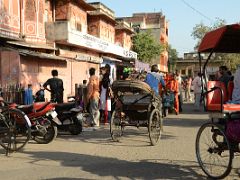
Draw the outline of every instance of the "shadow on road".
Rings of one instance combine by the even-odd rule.
[[[63,177],[60,177],[56,178],[48,178],[44,180],[91,180],[93,179],[81,178],[73,178]]]
[[[183,127],[198,127],[201,128],[199,127],[207,121],[205,120],[200,120],[192,119],[194,120],[188,119],[166,119],[164,122],[164,126],[168,126]]]
[[[96,131],[87,131],[77,136],[75,136],[68,134],[60,134],[56,137],[60,140],[64,141],[68,140],[73,141],[79,141],[83,142],[96,144],[97,143],[103,145],[123,146],[140,147],[150,146],[150,142],[149,137],[148,130],[146,127],[142,127],[139,129],[135,127],[127,127],[124,129],[124,133],[119,142],[114,142],[111,137],[109,130],[109,127],[102,127]],[[164,133],[166,132],[162,133],[160,141],[163,140],[173,139],[176,137],[170,134],[169,134]],[[136,142],[131,144],[125,144],[120,142],[123,142],[124,142],[124,139],[131,139],[131,138]],[[145,145],[141,144],[145,142]]]
[[[183,111],[181,114],[177,115],[170,114],[167,118],[164,119],[164,126],[185,127],[200,127],[207,119],[207,114],[204,112],[194,112],[194,107],[192,103],[184,103],[183,106]],[[127,146],[122,143],[116,143],[112,141],[111,137],[110,132],[109,133],[110,127],[108,126],[101,126],[100,128],[95,131],[86,131],[82,132],[82,134],[75,136],[65,133],[59,133],[57,138],[64,141],[67,140],[76,141],[80,141],[90,143],[97,143],[109,145],[125,146]],[[147,127],[140,127],[139,129],[136,127],[132,127],[126,126],[124,130],[124,134],[122,138],[122,139],[126,138],[130,138],[133,136],[143,137],[138,139],[139,141],[146,142],[146,146],[150,145],[149,144],[148,131]],[[172,139],[176,138],[176,137],[170,134],[163,133],[161,139],[164,140]],[[134,143],[130,146],[139,146]],[[145,145],[139,145],[143,147]]]
[[[183,112],[182,112],[178,115],[171,114],[167,116],[164,120],[164,126],[168,126],[183,127],[199,127],[203,124],[208,120],[208,114],[202,110],[200,111],[194,111],[194,105],[191,103],[187,103],[183,104]]]
[[[132,162],[124,160],[120,160],[116,158],[103,157],[99,157],[90,155],[80,154],[65,152],[27,152],[23,152],[29,155],[34,159],[30,163],[36,164],[40,161],[47,161],[51,160],[60,162],[62,166],[71,167],[78,167],[82,170],[91,173],[91,174],[101,176],[102,178],[111,176],[115,179],[124,178],[122,177],[133,179],[202,179],[201,175],[194,171],[195,166],[184,165],[188,162],[181,161],[175,162],[167,161],[163,163],[163,160],[143,160],[139,162]]]

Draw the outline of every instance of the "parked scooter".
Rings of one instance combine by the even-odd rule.
[[[57,118],[59,123],[57,125],[58,130],[63,131],[68,131],[73,135],[77,135],[81,133],[82,131],[82,107],[78,106],[80,105],[78,98],[77,99],[74,95],[73,97],[69,97],[69,101],[71,99],[73,100],[70,102],[65,103],[55,104],[55,110],[57,113]],[[44,99],[44,96],[43,98],[39,98],[45,93],[43,89],[41,89],[37,92],[43,91],[44,92],[41,93],[36,93],[35,98],[35,100],[42,99]]]
[[[59,120],[56,118],[57,114],[55,110],[56,103],[46,102],[36,102],[38,103],[34,103],[31,105],[18,105],[14,103],[8,106],[13,107],[19,109],[25,113],[29,118],[32,124],[31,129],[32,139],[41,144],[45,144],[49,143],[55,139],[57,135],[57,125],[60,124]]]
[[[81,133],[82,131],[82,107],[78,106],[77,103],[78,102],[69,102],[65,103],[57,104],[55,107],[55,109],[58,115],[57,116],[57,117],[61,123],[62,124],[58,124],[58,129],[64,131],[68,131],[73,135],[77,135]]]

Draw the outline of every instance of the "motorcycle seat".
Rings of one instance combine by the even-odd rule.
[[[82,112],[83,108],[81,107],[77,107],[79,108],[73,108],[69,111],[74,112],[78,113],[76,112]]]
[[[34,108],[33,109],[33,105],[20,105],[16,107],[18,108],[18,109],[22,111],[26,114],[32,113]]]
[[[69,110],[76,107],[76,106],[75,102],[70,102],[66,103],[56,104],[55,109],[57,111],[64,111]]]

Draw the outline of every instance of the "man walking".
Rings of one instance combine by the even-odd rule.
[[[89,109],[92,120],[92,124],[95,126],[99,126],[99,120],[100,116],[99,107],[99,80],[97,76],[95,74],[95,68],[90,68],[89,71],[90,76],[88,85],[87,86],[88,93],[87,94],[87,102],[90,103]]]
[[[195,105],[195,110],[198,111],[200,110],[200,103],[201,97],[202,87],[201,89],[202,84],[201,77],[201,73],[198,73],[198,74],[194,79],[192,82],[194,89],[195,102],[194,107]]]
[[[43,85],[44,89],[45,89],[51,93],[51,102],[63,103],[63,92],[64,90],[63,85],[63,81],[59,78],[58,77],[58,71],[53,69],[51,73],[53,77],[47,80]],[[50,86],[50,89],[47,87]]]
[[[178,89],[179,87],[178,92],[178,96],[179,108],[179,112],[182,112],[182,106],[183,102],[182,93],[182,78],[177,69],[175,72],[176,78],[176,79],[178,82]]]

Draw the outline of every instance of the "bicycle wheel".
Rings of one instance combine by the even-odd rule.
[[[206,123],[201,126],[197,134],[195,147],[196,149],[196,154],[198,162],[200,166],[206,175],[210,177],[210,178],[219,179],[226,177],[230,172],[232,168],[232,164],[233,154],[230,144],[225,134],[222,129],[218,124],[212,123]]]
[[[121,124],[121,111],[115,110],[114,110],[112,114],[110,126],[110,133],[113,140],[114,141],[118,141],[116,142],[120,141],[120,139],[123,133],[122,130],[123,132],[123,128]]]
[[[156,145],[161,135],[162,121],[162,117],[160,111],[158,109],[154,109],[151,113],[149,118],[148,127],[149,136],[151,143],[152,146]]]
[[[0,126],[1,126],[0,139],[0,144],[3,148],[7,150],[7,152],[17,151],[24,147],[27,143],[31,137],[31,131],[30,122],[28,118],[22,111],[15,109],[9,109],[3,112],[2,112],[0,120],[1,121]]]

